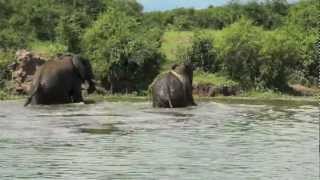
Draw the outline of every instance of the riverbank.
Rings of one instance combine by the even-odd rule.
[[[248,93],[243,93],[237,96],[224,96],[206,97],[194,96],[196,101],[211,101],[224,103],[239,104],[269,104],[290,105],[308,105],[319,106],[319,101],[320,95],[314,96],[294,96],[275,93],[267,92],[246,92]],[[102,101],[119,102],[138,102],[151,101],[151,97],[147,96],[139,96],[130,94],[126,95],[122,94],[114,95],[102,95],[94,94],[85,97],[87,103],[89,104]],[[26,98],[28,96],[20,95],[12,95],[0,90],[0,100],[21,100]]]
[[[203,97],[195,96],[195,101],[210,101],[223,103],[234,104],[264,104],[291,105],[311,105],[315,106],[319,105],[319,97],[314,96],[304,97],[290,96],[285,95],[281,96],[268,97],[258,96],[227,96],[207,97]],[[149,101],[151,97],[145,96],[122,95],[99,96],[101,95],[93,95],[88,97],[88,103],[103,101],[120,102],[126,101],[129,102],[140,102]]]

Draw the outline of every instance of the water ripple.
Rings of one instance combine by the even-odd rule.
[[[152,109],[150,103],[118,103],[105,102],[87,105],[77,105],[39,106],[23,108],[20,102],[0,102],[0,130],[0,179],[140,179],[237,179],[241,180],[252,179],[317,179],[319,174],[319,129],[318,108],[313,106],[246,105],[242,104],[224,104],[212,102],[199,102],[197,107],[173,109]]]

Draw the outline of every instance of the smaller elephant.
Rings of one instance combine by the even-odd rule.
[[[36,72],[33,79],[31,87],[30,96],[26,101],[25,106],[29,104],[42,104],[46,105],[55,104],[72,103],[79,102],[83,101],[81,90],[81,86],[86,80],[90,87],[87,90],[89,94],[95,92],[95,84],[93,80],[94,78],[91,65],[88,60],[81,57],[77,55],[69,54],[57,56],[54,60],[50,60],[44,63]]]
[[[167,73],[161,75],[155,79],[150,88],[151,88],[152,99],[153,103],[153,107],[161,107],[168,108],[183,107],[196,105],[193,98],[192,93],[193,69],[191,63],[185,63],[178,65],[173,65],[171,71]]]

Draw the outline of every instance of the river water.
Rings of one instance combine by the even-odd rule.
[[[0,106],[0,180],[23,179],[139,179],[186,179],[249,180],[271,179],[282,180],[317,180],[319,176],[319,111],[316,106],[304,105],[295,106],[285,105],[252,105],[209,102],[200,102],[197,107],[193,107],[177,109],[153,109],[149,102],[102,102],[88,105],[80,104],[49,106],[32,106],[24,108],[21,101],[1,101]]]

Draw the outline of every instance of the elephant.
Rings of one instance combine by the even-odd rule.
[[[34,76],[32,83],[29,97],[25,103],[25,107],[29,104],[40,104],[47,105],[54,104],[75,103],[83,101],[81,90],[81,85],[86,81],[89,85],[87,90],[88,94],[94,93],[95,89],[94,77],[91,65],[88,60],[83,58],[78,55],[72,54],[67,54],[61,55],[60,53],[55,59],[47,61],[37,70]]]
[[[157,77],[151,85],[150,87],[153,104],[153,107],[167,108],[171,108],[191,106],[195,106],[196,104],[194,101],[192,94],[193,69],[191,63],[185,63],[177,65],[177,64],[173,65],[170,71]]]

